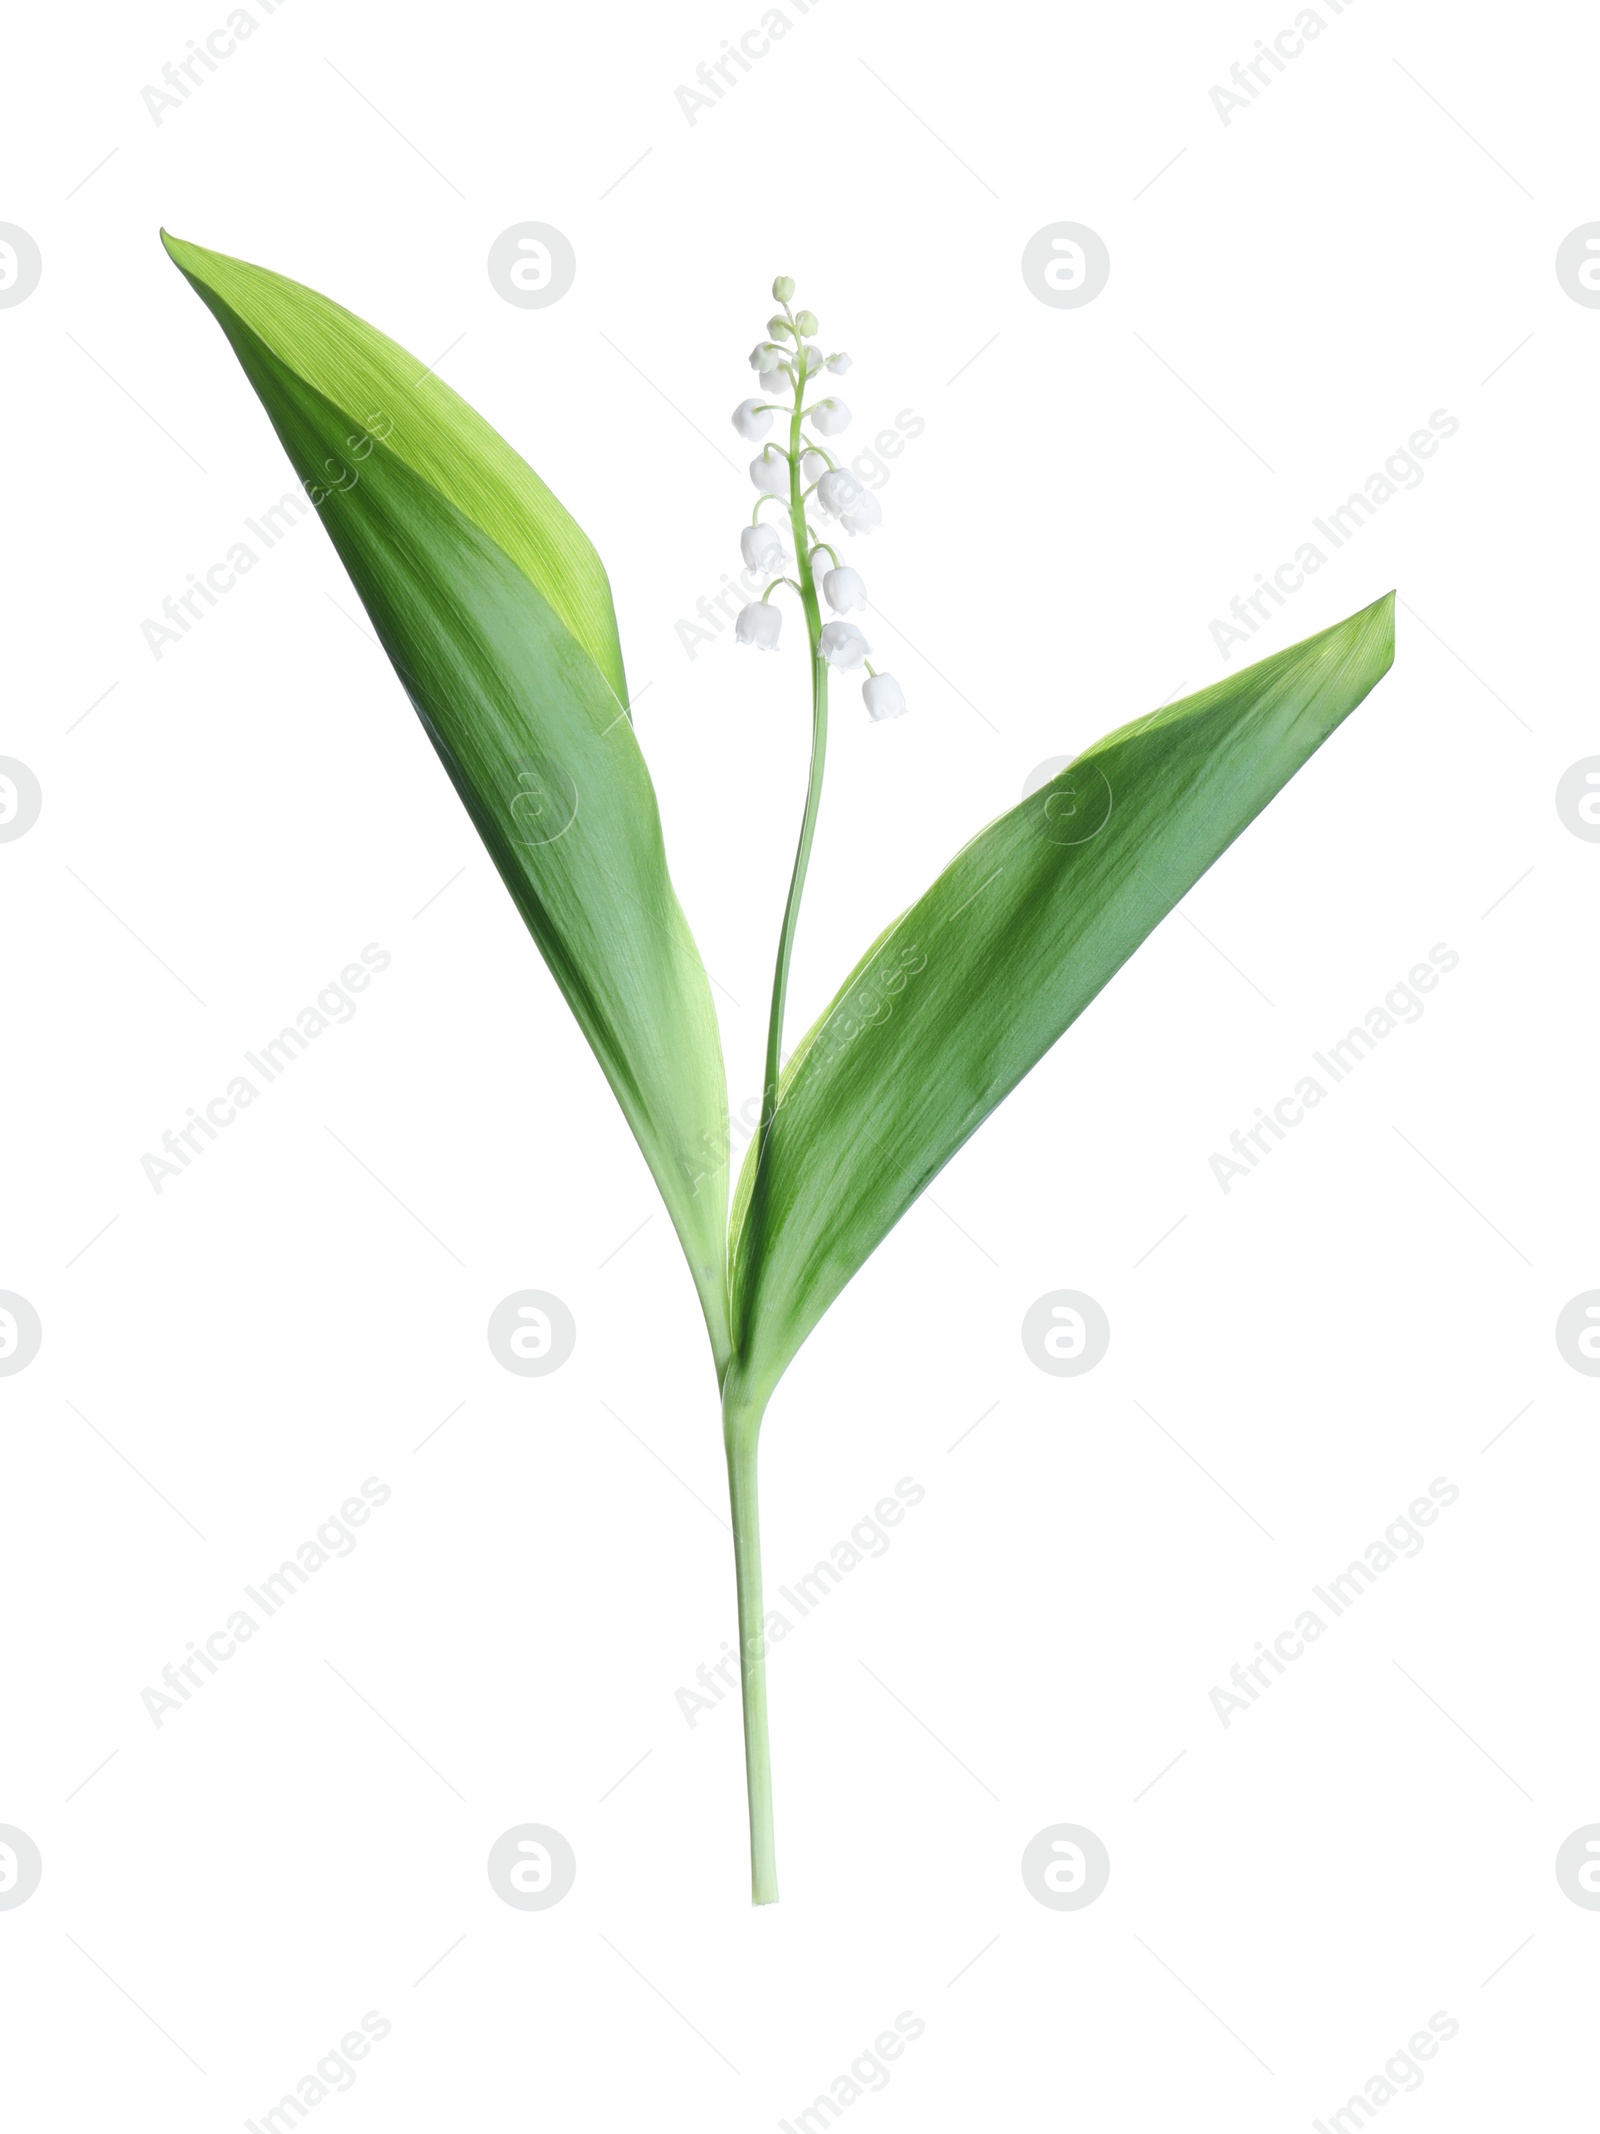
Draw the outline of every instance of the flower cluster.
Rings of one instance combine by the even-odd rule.
[[[812,524],[811,511],[852,537],[867,536],[882,520],[880,504],[848,468],[838,466],[818,440],[842,434],[852,418],[845,402],[830,392],[818,392],[823,371],[842,376],[852,365],[845,352],[824,355],[814,339],[819,323],[810,310],[792,311],[793,279],[780,275],[771,290],[782,311],[768,320],[767,335],[749,354],[762,394],[739,403],[731,419],[741,438],[762,446],[749,471],[760,495],[740,543],[745,566],[775,573],[759,600],[743,607],[736,620],[736,640],[765,650],[777,647],[782,619],[770,596],[784,584],[801,596],[814,657],[842,670],[865,667],[864,702],[873,721],[898,717],[908,708],[897,681],[871,667],[867,638],[855,624],[839,619],[821,620],[824,605],[836,619],[867,607],[864,581]],[[798,576],[786,576],[787,553],[777,526],[760,513],[774,499],[788,508]],[[776,415],[788,418],[788,443],[765,442]]]

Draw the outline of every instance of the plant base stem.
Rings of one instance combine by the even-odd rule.
[[[764,1623],[757,1492],[757,1445],[761,1412],[724,1406],[724,1430],[734,1537],[742,1698],[750,1833],[752,1902],[757,1905],[778,1901],[767,1708]]]

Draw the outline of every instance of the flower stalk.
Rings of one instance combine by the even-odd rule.
[[[870,648],[860,630],[835,620],[824,624],[815,558],[829,558],[828,597],[833,607],[866,606],[865,589],[857,573],[842,566],[836,548],[816,540],[806,518],[809,498],[853,534],[869,532],[881,516],[875,500],[802,431],[808,420],[827,437],[844,429],[851,418],[845,403],[830,396],[808,408],[805,399],[825,361],[835,371],[849,368],[849,356],[821,357],[806,341],[818,329],[814,314],[790,310],[793,282],[779,276],[772,290],[783,311],[748,358],[764,389],[775,394],[781,380],[792,384],[792,403],[746,400],[733,413],[734,428],[750,442],[765,439],[775,413],[789,413],[788,448],[765,441],[749,470],[760,497],[740,543],[747,567],[772,568],[781,548],[772,523],[759,521],[761,504],[786,497],[797,576],[776,576],[735,621],[738,642],[775,650],[781,621],[770,596],[782,585],[798,593],[805,623],[812,685],[812,738],[806,797],[774,964],[752,1189],[745,1217],[744,1250],[758,1254],[765,1216],[768,1146],[778,1120],[784,1017],[791,959],[820,806],[827,748],[829,667],[859,667]],[[733,1522],[754,1903],[777,1900],[767,1701],[757,1485],[757,1445],[766,1395],[743,1381],[739,1357],[742,1329],[734,1327],[734,1355],[723,1381],[723,1421]],[[873,719],[884,716],[871,693],[881,678],[905,706],[886,676],[869,682],[864,696]]]

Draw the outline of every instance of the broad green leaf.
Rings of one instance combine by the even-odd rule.
[[[310,290],[168,239],[169,248],[218,319],[311,497],[433,745],[602,1067],[654,1174],[689,1260],[720,1369],[728,1354],[725,1242],[727,1119],[721,1048],[708,982],[667,872],[655,794],[621,696],[622,676],[606,581],[592,548],[530,470],[455,397],[412,392],[422,366]],[[540,1109],[538,1059],[529,1064],[529,1112],[508,1128],[536,1173],[539,1140],[563,1129]],[[351,837],[394,837],[395,825],[356,822]]]
[[[830,1303],[939,1170],[1070,1025],[1158,923],[1375,685],[1393,662],[1393,595],[1317,636],[1103,738],[1039,791],[975,836],[926,893],[875,941],[788,1063],[759,1176],[752,1142],[735,1199],[731,1266],[737,1386],[756,1411]]]
[[[163,245],[238,348],[234,321],[258,335],[281,367],[327,398],[359,427],[375,417],[383,426],[383,442],[492,539],[528,577],[600,670],[622,703],[628,701],[610,584],[596,552],[584,532],[537,475],[478,413],[403,348],[331,299],[270,270],[179,240],[162,231]]]

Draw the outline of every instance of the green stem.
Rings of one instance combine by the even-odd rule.
[[[821,616],[808,549],[803,490],[799,472],[802,391],[797,387],[791,424],[790,463],[790,515],[806,622],[813,683],[813,735],[808,787],[799,840],[779,938],[770,1007],[757,1164],[758,1176],[776,1110],[781,1058],[783,1021],[790,961],[821,796],[827,742],[827,666],[820,653]]]
[[[723,1380],[723,1411],[735,1553],[753,1896],[756,1905],[777,1901],[771,1786],[757,1487],[757,1446],[766,1394],[747,1387],[736,1359]],[[744,1250],[758,1256],[766,1216],[767,1170],[764,1158],[776,1118],[788,973],[819,808],[827,740],[827,665],[820,653],[821,615],[810,559],[803,490],[799,470],[804,379],[797,379],[790,431],[790,514],[812,674],[812,747],[805,807],[775,959],[755,1170],[744,1228]],[[736,1356],[747,1329],[735,1328]]]
[[[759,1905],[778,1901],[776,1868],[767,1708],[764,1619],[757,1493],[757,1459],[761,1409],[740,1404],[731,1387],[724,1403],[724,1431],[734,1535],[742,1699],[750,1838],[752,1902]]]

